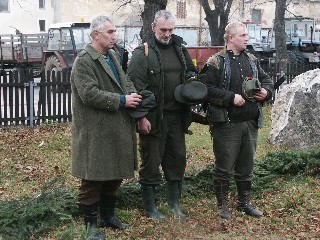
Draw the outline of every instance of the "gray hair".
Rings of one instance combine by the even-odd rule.
[[[94,30],[100,31],[102,31],[104,30],[104,26],[106,22],[111,22],[109,23],[113,24],[113,22],[110,17],[109,17],[106,15],[101,15],[96,17],[91,21],[90,28],[90,34],[91,38]]]
[[[228,24],[225,28],[225,32],[224,37],[225,43],[228,43],[228,38],[229,36],[233,36],[238,33],[238,28],[242,27],[245,28],[246,28],[246,25],[241,22],[237,21],[236,22],[232,22]]]
[[[175,21],[175,19],[173,15],[171,14],[172,13],[166,10],[161,10],[159,11],[155,14],[155,15],[154,19],[153,24],[157,24],[155,23],[157,22],[159,18],[163,17],[166,21],[170,19],[171,19]]]

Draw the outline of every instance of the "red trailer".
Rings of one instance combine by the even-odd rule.
[[[200,46],[198,47],[187,47],[189,53],[195,64],[200,71],[204,65],[206,61],[209,57],[223,49],[224,46]]]

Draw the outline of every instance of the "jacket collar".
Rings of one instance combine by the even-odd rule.
[[[86,46],[86,50],[87,52],[91,57],[94,61],[97,60],[99,61],[105,71],[114,82],[118,85],[120,89],[122,89],[115,77],[112,71],[106,62],[105,58],[103,57],[101,53],[94,49],[91,44],[89,44]],[[112,50],[109,50],[108,53],[109,57],[111,57],[114,63],[119,74],[120,80],[123,81],[121,77],[120,71],[123,69],[119,69],[119,65],[115,63],[117,62],[117,60],[115,54],[116,53]]]
[[[230,50],[227,50],[226,45],[219,53],[218,51],[218,55],[219,55],[224,58],[225,58],[227,54]],[[248,50],[246,49],[241,52],[241,53],[245,53],[243,54],[248,55]]]
[[[181,47],[182,44],[186,44],[183,39],[183,38],[177,35],[173,34],[172,35],[172,44],[177,46]],[[150,47],[155,48],[156,44],[155,36],[153,33],[152,36],[149,38],[148,43]]]

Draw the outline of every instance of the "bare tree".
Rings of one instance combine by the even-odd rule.
[[[286,42],[285,23],[285,13],[287,5],[286,4],[286,0],[276,0],[275,18],[274,23],[275,40],[276,58],[276,62],[281,64],[280,65],[280,71],[282,71],[286,72],[286,65],[288,57],[287,52]]]
[[[214,7],[213,11],[211,8],[208,0],[199,0],[200,5],[203,7],[206,16],[205,19],[208,23],[211,39],[211,45],[216,46],[223,45],[224,43],[223,34],[224,36],[224,30],[227,24],[231,6],[232,6],[233,0],[212,0],[212,2]]]
[[[151,25],[154,19],[155,14],[157,11],[166,9],[167,3],[169,1],[165,0],[144,0],[145,4],[144,6],[144,10],[141,15],[143,23],[143,26],[140,32],[140,36],[143,42],[146,42],[152,33]]]

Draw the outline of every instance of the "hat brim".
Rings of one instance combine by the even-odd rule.
[[[155,95],[150,91],[146,90],[143,90],[143,92],[141,92],[142,98],[142,100],[139,105],[135,108],[130,109],[128,112],[131,117],[135,118],[139,118],[143,117],[149,113],[149,111],[150,111],[155,108],[157,104],[156,103]]]
[[[258,79],[257,78],[249,79],[245,78],[242,84],[242,94],[244,97],[246,99],[252,102],[255,102],[256,100],[254,97],[254,95],[256,92],[261,90],[261,85]]]
[[[179,85],[175,88],[174,95],[176,100],[179,102],[188,104],[193,105],[201,103],[207,98],[207,94],[208,94],[206,86],[203,83],[194,81],[192,82],[191,82]],[[190,90],[191,88],[193,92],[196,91],[196,94],[193,94],[193,96],[190,94],[188,97],[186,94],[185,98],[182,93],[183,89],[184,91],[186,90],[182,88],[185,86],[186,88],[186,84],[189,84],[188,89]]]
[[[181,94],[181,91],[182,85],[178,85],[175,89],[174,93],[175,99],[179,102],[183,103],[187,103],[183,98]]]

